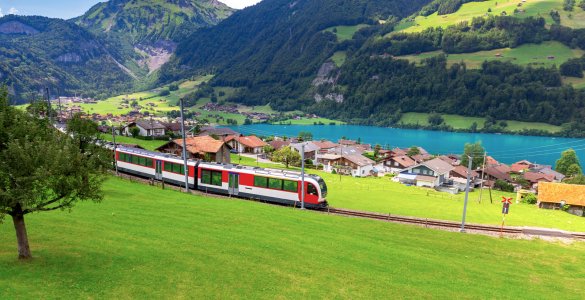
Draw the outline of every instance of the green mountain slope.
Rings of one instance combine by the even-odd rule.
[[[310,84],[320,67],[338,50],[353,48],[360,43],[353,40],[338,41],[336,34],[326,29],[339,25],[377,24],[394,16],[399,18],[407,16],[415,12],[429,0],[395,0],[391,1],[375,0],[316,1],[304,0],[293,1],[287,0],[265,0],[256,5],[235,13],[231,17],[214,27],[197,31],[184,42],[179,45],[174,58],[161,69],[160,82],[168,82],[202,72],[218,72],[213,84],[240,87],[245,87],[235,100],[251,104],[264,104],[270,102],[274,108],[286,110],[309,102],[300,97]]]
[[[74,24],[58,19],[53,19],[42,17],[29,17],[9,15],[0,19],[0,81],[8,84],[16,102],[28,100],[36,94],[42,94],[46,87],[50,88],[54,95],[59,88],[64,94],[82,94],[86,96],[98,97],[102,94],[120,92],[130,88],[132,84],[132,78],[129,71],[120,66],[115,58],[101,42],[92,34]]]

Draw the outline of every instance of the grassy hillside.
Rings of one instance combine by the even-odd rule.
[[[451,126],[455,129],[469,129],[475,121],[478,125],[478,129],[482,129],[485,122],[485,118],[479,117],[469,117],[454,115],[442,114],[445,123]],[[562,127],[549,124],[528,122],[514,121],[507,120],[508,125],[505,129],[512,132],[533,129],[547,131],[553,133],[559,132]],[[417,124],[425,126],[429,126],[428,120],[429,114],[425,113],[404,113],[399,123],[408,124]]]
[[[14,230],[8,222],[0,226],[0,298],[40,298],[114,298],[119,299],[143,297],[160,298],[246,298],[263,299],[286,298],[358,298],[369,299],[382,297],[405,298],[533,298],[580,299],[582,278],[580,271],[585,253],[585,243],[564,244],[539,241],[513,240],[446,232],[367,220],[338,217],[238,200],[212,199],[168,191],[111,178],[105,185],[106,197],[101,204],[81,204],[70,213],[58,211],[28,216],[27,220],[34,260],[24,263],[17,261]]]
[[[575,7],[573,12],[567,12],[563,10],[563,0],[530,0],[526,1],[518,0],[489,0],[480,2],[471,2],[463,4],[459,10],[453,14],[439,15],[436,12],[428,16],[416,16],[414,19],[406,20],[399,25],[396,30],[406,32],[419,32],[431,27],[446,27],[450,25],[454,25],[463,21],[470,21],[475,17],[480,17],[488,15],[501,15],[503,11],[508,15],[514,15],[514,9],[521,9],[525,11],[515,14],[517,17],[541,16],[546,19],[547,24],[553,24],[553,21],[549,14],[550,10],[557,10],[561,16],[561,24],[573,28],[585,28],[585,13],[582,9]]]
[[[515,48],[508,48],[459,54],[448,54],[447,59],[448,67],[455,63],[464,62],[468,68],[479,69],[484,61],[507,61],[526,66],[526,65],[550,67],[554,65],[558,66],[563,63],[572,58],[581,58],[585,53],[585,51],[578,48],[572,49],[559,42],[553,41],[547,41],[540,44],[525,44]],[[423,59],[435,56],[445,52],[442,51],[435,51],[418,54],[420,55],[411,55],[399,56],[396,58],[401,58],[418,63],[420,63]]]
[[[331,206],[335,207],[400,215],[456,221],[460,221],[463,207],[464,194],[454,195],[434,191],[430,189],[408,186],[393,182],[388,177],[378,178],[371,177],[363,178],[357,178],[335,175],[316,170],[307,171],[320,176],[327,182],[329,193],[327,199]],[[561,211],[545,210],[532,205],[514,203],[510,210],[510,214],[506,219],[506,224],[512,226],[527,226],[553,228],[574,231],[585,231],[585,219]],[[500,201],[502,196],[516,198],[515,194],[496,191],[492,191],[493,205],[490,201],[489,191],[485,190],[482,195],[482,203],[478,203],[480,192],[477,190],[470,193],[468,207],[467,222],[496,225],[501,224],[501,205]],[[254,159],[232,155],[232,162],[247,165],[274,168],[284,168],[279,164],[257,163]]]
[[[364,24],[357,24],[359,25],[349,26],[336,26],[330,27],[324,30],[326,32],[330,32],[336,35],[339,42],[343,42],[343,41],[352,39],[355,33],[361,29],[364,28],[368,27],[370,25]]]

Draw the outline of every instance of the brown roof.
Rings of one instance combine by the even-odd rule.
[[[566,204],[581,206],[585,206],[585,185],[574,185],[568,184],[556,183],[540,182],[538,190],[538,199],[540,202],[555,203],[559,203],[564,200]]]
[[[351,140],[347,140],[341,139],[337,141],[339,142],[338,143],[342,145],[356,145],[357,143],[358,142]]]
[[[454,167],[450,164],[438,158],[436,158],[425,162],[421,164],[429,168],[438,173],[437,175],[438,177],[438,174],[444,174],[454,169]]]
[[[225,143],[223,141],[217,140],[209,136],[198,136],[196,137],[188,137],[186,140],[186,146],[189,153],[201,154],[210,153],[215,153],[219,152]],[[165,148],[168,144],[173,143],[179,145],[181,148],[183,144],[183,139],[176,139],[156,149],[161,149]]]
[[[245,136],[239,137],[238,136],[237,141],[247,147],[254,148],[263,147],[267,145],[267,143],[263,141],[259,138],[253,135],[249,136]]]
[[[523,178],[533,183],[538,183],[536,182],[546,181],[550,182],[554,181],[555,177],[553,174],[547,174],[532,172],[527,172],[523,174]]]
[[[283,147],[290,145],[290,141],[286,140],[288,141],[276,140],[274,140],[268,143],[276,150],[278,150],[282,148]]]
[[[358,154],[355,154],[351,155],[343,155],[343,159],[344,158],[353,163],[359,166],[362,166],[371,165],[375,163],[374,161],[368,158]]]
[[[500,163],[497,160],[490,156],[487,156],[486,159],[486,165],[497,165]]]
[[[321,149],[327,149],[334,148],[338,145],[330,141],[325,140],[323,141],[312,141],[313,143]]]
[[[506,181],[511,181],[511,179],[509,175],[508,174],[501,171],[496,167],[489,167],[485,169],[485,173],[497,179],[503,180]]]
[[[408,152],[404,150],[399,148],[394,148],[392,151],[392,152],[395,156],[406,155],[407,153]]]
[[[467,177],[468,170],[466,167],[462,166],[456,166],[451,172],[456,174],[462,177]],[[479,175],[476,171],[472,170],[471,172],[471,176],[472,178],[477,177],[479,177]]]
[[[391,159],[399,163],[406,168],[407,168],[416,164],[416,162],[411,158],[405,155],[399,155],[401,156],[396,156]]]

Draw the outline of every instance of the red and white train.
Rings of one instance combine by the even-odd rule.
[[[289,171],[227,164],[212,163],[188,160],[188,188],[208,192],[283,204],[300,206],[302,192],[301,185],[301,173]],[[115,156],[118,169],[121,172],[162,181],[172,184],[181,186],[185,186],[184,163],[182,159],[174,155],[131,148],[117,147]],[[305,206],[309,208],[319,208],[326,207],[327,186],[322,178],[308,173],[305,177]]]

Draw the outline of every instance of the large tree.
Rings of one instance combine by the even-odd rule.
[[[575,151],[571,147],[570,149],[563,151],[560,158],[556,162],[555,170],[558,172],[563,174],[567,176],[573,176],[581,174],[581,166],[579,160]]]
[[[93,144],[86,144],[91,138],[81,137],[90,133],[80,129],[90,127],[85,125],[79,127],[79,131],[63,133],[54,128],[47,120],[16,109],[8,105],[6,89],[1,89],[0,94],[0,162],[0,221],[3,221],[6,215],[11,215],[16,233],[18,248],[18,258],[28,260],[31,256],[24,216],[31,213],[71,209],[77,201],[88,200],[98,202],[102,200],[101,184],[105,178],[105,172],[111,159],[106,151]],[[88,134],[96,136],[95,132]]]
[[[301,155],[291,147],[290,146],[286,146],[276,151],[272,154],[272,160],[276,162],[284,163],[287,169],[290,165],[298,165],[301,161]]]
[[[464,147],[464,152],[461,158],[461,165],[467,167],[469,163],[469,157],[473,158],[472,159],[472,168],[475,169],[482,166],[484,160],[484,156],[485,150],[481,144],[481,142],[474,143],[466,143]]]

